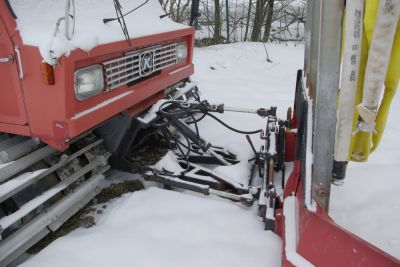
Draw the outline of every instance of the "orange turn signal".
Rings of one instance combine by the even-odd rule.
[[[55,83],[54,71],[53,66],[45,62],[42,62],[41,65],[41,70],[42,80],[44,84],[49,85],[54,85]]]

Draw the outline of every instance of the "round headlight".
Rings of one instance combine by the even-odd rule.
[[[187,44],[184,42],[180,43],[179,42],[176,46],[176,53],[178,61],[182,61],[186,60],[187,56]]]
[[[75,84],[75,95],[77,99],[81,101],[98,94],[103,91],[104,87],[103,70],[101,65],[95,65],[80,69],[75,72],[75,78],[74,76]]]

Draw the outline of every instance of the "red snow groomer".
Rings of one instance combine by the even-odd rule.
[[[294,108],[285,120],[278,120],[275,108],[250,110],[213,105],[199,98],[196,86],[188,80],[194,69],[192,62],[194,29],[174,23],[164,14],[157,0],[146,0],[138,5],[129,1],[72,1],[40,1],[0,0],[0,73],[1,77],[0,120],[0,266],[7,266],[46,235],[57,230],[63,223],[92,199],[103,187],[106,173],[111,167],[131,171],[135,166],[134,153],[144,140],[152,136],[163,140],[178,156],[177,168],[169,170],[147,167],[142,171],[148,179],[174,187],[178,187],[208,195],[213,194],[249,205],[257,199],[260,216],[265,220],[265,229],[275,231],[283,239],[282,266],[400,266],[398,260],[336,225],[327,214],[331,183],[342,184],[349,151],[353,160],[366,160],[371,144],[349,147],[354,128],[358,135],[372,135],[378,128],[379,117],[378,104],[386,73],[390,76],[386,81],[398,81],[398,71],[399,53],[390,58],[392,50],[399,49],[399,33],[395,36],[400,10],[400,0],[362,1],[346,1],[346,26],[342,48],[342,27],[344,0],[308,0],[306,34],[305,69],[298,72]],[[226,127],[244,134],[259,134],[264,144],[258,152],[247,136],[255,155],[252,176],[239,182],[220,174],[206,165],[233,165],[239,162],[236,156],[223,148],[211,144],[200,136],[196,123],[206,116],[211,116]],[[266,119],[266,128],[255,132],[237,131],[212,114],[226,111],[253,112]],[[192,2],[191,24],[197,23],[199,0]],[[284,161],[294,161],[294,169],[286,181]],[[374,23],[363,23],[374,9]],[[361,88],[362,99],[356,99],[357,86]],[[396,82],[385,84],[386,89],[393,87]],[[367,29],[372,24],[375,30]]]

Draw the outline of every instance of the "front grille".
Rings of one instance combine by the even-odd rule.
[[[137,80],[150,76],[154,73],[177,63],[176,50],[176,44],[174,44],[152,47],[138,51],[131,52],[122,57],[103,62],[105,73],[106,90],[111,90],[127,84],[132,84]],[[142,62],[145,55],[149,58],[148,54],[152,56],[152,68],[147,68],[145,72]]]

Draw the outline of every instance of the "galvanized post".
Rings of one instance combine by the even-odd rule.
[[[332,174],[336,121],[337,97],[339,85],[341,37],[342,33],[342,23],[344,0],[312,0],[313,5],[310,60],[310,76],[308,80],[310,84],[314,104],[313,133],[313,150],[312,193],[313,199],[324,209],[328,211]]]

